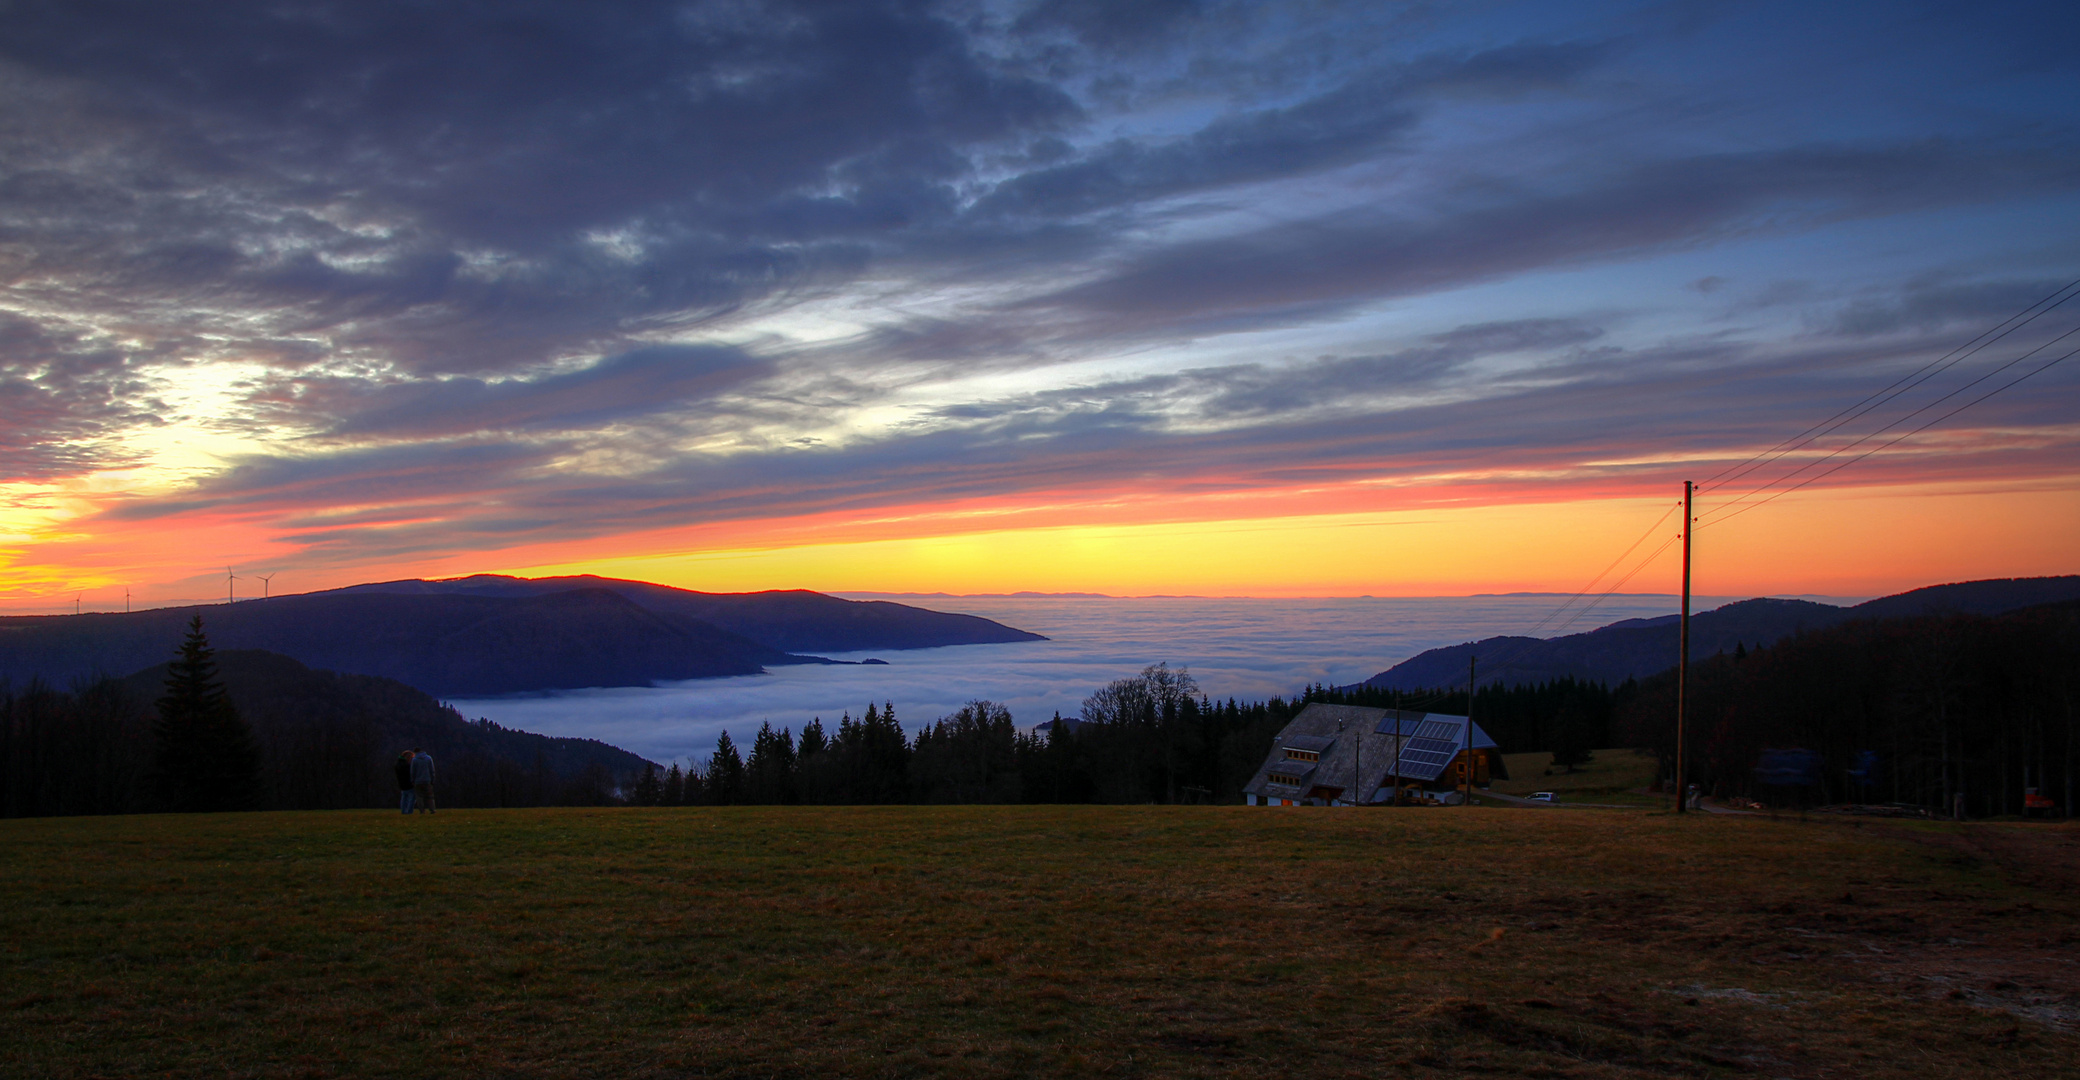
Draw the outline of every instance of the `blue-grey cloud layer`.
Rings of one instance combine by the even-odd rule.
[[[178,420],[184,384],[237,364],[235,405],[208,422],[255,439],[254,450],[175,497],[124,504],[126,518],[229,505],[276,512],[310,544],[382,553],[1066,487],[1126,467],[1153,482],[1274,484],[1365,469],[1384,476],[1739,445],[1856,390],[1882,360],[1939,353],[1964,328],[2013,310],[2080,263],[2071,231],[2080,176],[2075,60],[2039,45],[2073,17],[2053,5],[1967,12],[1610,5],[1590,14],[1541,5],[1455,13],[1370,4],[1106,3],[122,3],[67,0],[0,7],[0,480],[60,477],[131,460],[124,433]],[[1478,290],[1724,249],[1728,264],[1645,297],[1615,276],[1595,295],[1476,311]],[[1893,279],[1819,281],[1797,245],[1894,221],[1957,250],[1909,246]],[[377,506],[413,499],[413,522],[300,516],[329,503]],[[2003,414],[2019,422],[2073,400],[2062,371]],[[1414,315],[1400,330],[1336,329],[1397,305]],[[863,429],[846,420],[896,401],[907,419]],[[1652,312],[1680,298],[1700,320],[1672,330]],[[803,331],[836,310],[861,325],[849,335]],[[2037,206],[2049,223],[1999,217],[2012,206]],[[967,381],[1022,371],[1022,389]]]

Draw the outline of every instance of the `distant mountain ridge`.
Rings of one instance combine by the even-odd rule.
[[[585,575],[533,579],[484,574],[455,579],[398,581],[358,585],[315,595],[382,593],[524,597],[592,587],[612,592],[651,612],[699,620],[773,648],[790,651],[849,652],[884,649],[895,650],[975,644],[1046,640],[1045,637],[972,615],[938,612],[883,600],[849,600],[807,590],[772,590],[748,593],[708,593],[631,580]]]
[[[1361,685],[1403,690],[1464,685],[1470,656],[1475,658],[1480,683],[1537,683],[1565,676],[1614,684],[1668,670],[1677,660],[1680,616],[1674,614],[1648,619],[1627,619],[1588,632],[1549,639],[1501,636],[1426,651],[1365,680]],[[1816,630],[1859,619],[1942,613],[1995,615],[2030,606],[2080,599],[2080,574],[2054,577],[1995,579],[1930,586],[1845,607],[1802,600],[1759,598],[1730,604],[1691,616],[1691,657],[1696,659],[1745,647],[1767,646],[1804,630]]]
[[[892,650],[995,641],[1040,640],[1039,636],[972,616],[942,613],[890,603],[849,601],[805,591],[740,594],[696,593],[657,585],[587,576],[536,580],[482,575],[448,581],[400,581],[230,604],[155,609],[142,612],[0,618],[0,678],[20,682],[39,677],[59,686],[78,678],[130,672],[168,659],[190,618],[201,615],[213,646],[229,650],[263,649],[324,670],[390,678],[438,696],[456,697],[592,687],[639,686],[661,681],[763,673],[767,665],[836,662],[791,650]]]

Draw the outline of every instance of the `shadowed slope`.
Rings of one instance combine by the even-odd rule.
[[[35,676],[57,683],[83,676],[129,672],[167,658],[189,617],[200,612],[212,642],[222,649],[261,649],[286,655],[313,667],[393,678],[435,695],[458,696],[600,686],[645,685],[653,681],[760,673],[764,665],[809,661],[695,619],[647,610],[606,589],[577,589],[530,597],[321,593],[238,603],[129,613],[0,618],[0,677],[22,680]]]

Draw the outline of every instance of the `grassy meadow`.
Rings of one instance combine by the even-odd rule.
[[[2068,826],[1902,824],[1473,808],[1374,810],[1071,806],[448,811],[431,818],[372,811],[0,821],[0,1076],[1009,1076],[2050,1077],[2074,1075],[2080,1016],[2080,831]]]
[[[1665,797],[1640,793],[1653,782],[1657,760],[1651,753],[1630,749],[1594,750],[1591,761],[1577,766],[1573,774],[1551,764],[1551,753],[1541,752],[1504,755],[1510,779],[1495,779],[1491,790],[1520,797],[1540,791],[1554,791],[1563,803],[1585,803],[1666,807]]]

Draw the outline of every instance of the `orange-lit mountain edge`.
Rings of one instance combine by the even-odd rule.
[[[260,595],[259,574],[275,574],[273,593],[303,592],[372,580],[498,572],[533,576],[591,572],[717,592],[804,587],[824,591],[951,592],[1042,591],[1266,596],[1431,595],[1579,589],[1669,508],[1679,488],[1658,497],[1634,483],[1605,480],[1579,484],[1491,477],[1477,482],[1386,485],[1344,482],[1284,490],[1070,493],[752,519],[563,540],[520,529],[512,536],[462,535],[402,558],[355,560],[349,547],[303,545],[300,531],[260,513],[211,508],[148,522],[98,521],[96,529],[7,550],[0,608],[17,614],[69,612],[78,593],[84,610],[121,610],[126,586],[136,607],[224,598],[226,564],[239,574],[238,596]],[[1876,595],[1943,581],[2074,572],[2073,536],[2080,535],[2080,476],[1901,484],[1803,490],[1698,534],[1696,586],[1699,593]],[[1626,585],[1626,591],[1673,591],[1674,558],[1665,555]],[[1640,554],[1676,529],[1670,517]]]

